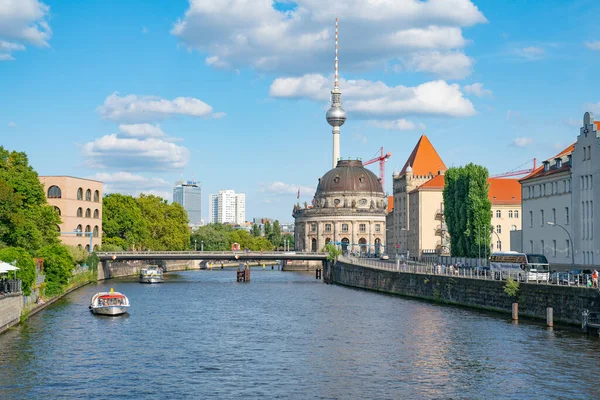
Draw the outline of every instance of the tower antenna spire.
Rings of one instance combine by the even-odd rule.
[[[341,92],[338,85],[339,84],[338,79],[339,79],[338,70],[338,19],[336,16],[335,27],[335,57],[334,70],[335,74],[334,87],[331,93],[331,106],[326,115],[327,122],[333,127],[332,134],[333,132],[333,143],[332,168],[335,168],[340,158],[340,127],[346,122],[346,113],[341,104]]]
[[[338,19],[336,16],[335,23],[335,66],[334,64],[335,72],[335,76],[334,89],[338,89],[339,88],[338,84],[338,80],[339,76],[338,69]]]

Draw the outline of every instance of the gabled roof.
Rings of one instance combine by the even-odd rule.
[[[509,205],[514,204],[521,204],[521,187],[518,179],[498,178],[489,178],[488,181],[489,185],[488,196],[493,205],[501,205],[505,204]],[[410,192],[410,194],[420,191],[426,190],[435,191],[443,191],[445,184],[445,179],[444,175],[437,175]]]
[[[527,180],[541,177],[550,175],[564,171],[568,170],[572,167],[566,162],[562,164],[561,168],[556,168],[554,164],[548,171],[544,171],[544,166],[539,167],[532,172],[528,175],[520,179],[519,182],[523,182]],[[551,161],[557,158],[563,157],[571,154],[574,150],[575,142],[553,157],[546,160],[547,161]]]
[[[408,167],[410,166],[414,175],[418,175],[420,176],[434,174],[432,175],[437,175],[439,171],[444,171],[447,169],[445,165],[435,149],[429,140],[426,135],[422,135],[409,157],[399,175],[404,175],[406,172]]]

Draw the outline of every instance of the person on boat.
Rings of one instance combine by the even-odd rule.
[[[598,288],[598,271],[596,270],[594,270],[592,276],[592,287],[594,288]]]

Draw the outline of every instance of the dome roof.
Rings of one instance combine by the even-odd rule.
[[[330,170],[320,179],[316,192],[317,195],[327,192],[342,192],[346,191],[359,192],[375,192],[383,194],[382,186],[377,176],[371,171],[365,168],[360,160],[340,160],[335,168]]]

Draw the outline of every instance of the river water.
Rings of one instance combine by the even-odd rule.
[[[545,326],[525,321],[515,325],[505,316],[411,300],[321,283],[310,274],[253,269],[251,283],[236,283],[234,270],[171,272],[163,285],[142,285],[133,279],[117,280],[82,287],[29,319],[25,325],[0,335],[0,399],[44,398],[121,399],[159,398],[164,399],[203,398],[241,399],[264,398],[299,399],[419,399],[423,398],[510,399],[548,398],[589,399],[600,398],[600,341],[565,329],[548,330]],[[88,311],[90,296],[111,287],[128,295],[131,305],[129,315],[118,317],[98,317]]]

